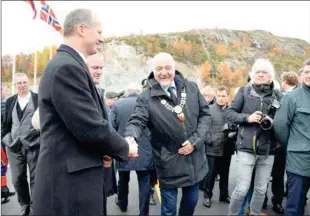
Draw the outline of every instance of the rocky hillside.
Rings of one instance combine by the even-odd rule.
[[[162,51],[171,53],[177,62],[177,69],[184,73],[187,78],[203,83],[224,84],[230,87],[237,87],[245,82],[244,78],[247,74],[256,58],[261,57],[269,58],[273,63],[277,72],[277,78],[284,70],[293,70],[298,71],[305,59],[310,58],[310,43],[299,39],[280,37],[274,35],[268,32],[259,30],[255,31],[243,31],[220,29],[202,29],[185,32],[150,35],[135,35],[123,37],[106,39],[103,47],[103,51],[105,58],[105,62],[104,74],[102,84],[105,88],[115,90],[121,89],[131,82],[140,82],[150,71],[149,65],[151,57],[157,53]]]

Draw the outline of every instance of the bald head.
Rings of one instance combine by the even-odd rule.
[[[96,54],[94,55],[88,56],[86,62],[87,65],[90,73],[93,79],[95,84],[98,85],[100,83],[100,79],[104,65],[103,57],[98,54]]]
[[[155,55],[152,60],[152,68],[154,75],[155,80],[162,86],[166,86],[169,87],[172,83],[174,79],[175,75],[175,62],[173,58],[169,53],[162,52]]]
[[[205,86],[201,91],[206,101],[209,103],[214,99],[215,95],[215,91],[213,87],[208,85],[209,86]]]

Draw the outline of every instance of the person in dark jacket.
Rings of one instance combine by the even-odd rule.
[[[285,149],[282,148],[281,145],[276,145],[275,158],[275,159],[272,171],[272,185],[271,189],[272,189],[273,196],[271,200],[273,205],[273,211],[274,211],[279,214],[284,214],[284,208],[282,207],[282,203],[284,196],[284,186],[285,188],[284,181],[285,168],[286,154]],[[289,72],[283,72],[281,76],[281,86],[282,94],[286,94],[294,90],[298,87],[298,75],[296,72],[292,71],[287,71]]]
[[[228,185],[229,171],[231,159],[231,156],[234,151],[234,145],[233,141],[224,134],[223,130],[224,126],[228,121],[226,117],[225,110],[228,108],[229,92],[228,88],[224,86],[220,86],[220,87],[216,89],[216,100],[215,104],[210,106],[210,113],[212,117],[211,124],[211,136],[207,136],[206,145],[206,151],[209,168],[209,171],[204,181],[204,199],[203,204],[207,207],[211,207],[211,201],[213,194],[212,193],[217,173],[221,174],[220,175],[220,180],[219,184],[220,188],[220,194],[219,201],[229,203],[230,199],[228,192]]]
[[[100,87],[100,80],[102,73],[104,65],[104,61],[102,57],[97,54],[87,57],[86,63],[89,71],[92,77],[100,97],[100,98],[105,106],[104,99],[105,90],[104,89]],[[107,197],[111,196],[117,193],[116,176],[115,174],[114,163],[111,157],[106,156],[103,161],[104,165],[103,169],[104,175],[104,179],[106,188],[105,192],[106,192]],[[109,115],[109,121],[111,120]]]
[[[204,142],[205,134],[210,128],[210,118],[209,107],[200,92],[198,86],[194,83],[185,79],[180,72],[175,70],[175,62],[172,56],[167,53],[160,53],[154,56],[152,66],[153,70],[149,76],[148,81],[150,87],[142,92],[138,98],[134,113],[131,117],[126,127],[124,135],[131,138],[138,139],[142,134],[143,128],[148,127],[151,133],[151,141],[153,152],[153,156],[160,187],[161,195],[161,215],[176,215],[177,210],[176,208],[178,188],[182,188],[183,193],[179,211],[179,215],[193,215],[198,199],[199,188],[198,183],[204,178],[208,171],[208,165],[206,159]]]
[[[310,58],[305,63],[303,69],[303,81],[302,86],[287,94],[283,98],[281,102],[281,106],[275,116],[274,124],[274,128],[276,136],[279,141],[282,148],[286,149],[286,167],[288,186],[288,198],[285,210],[285,215],[292,216],[304,214],[305,201],[310,185]]]
[[[119,176],[118,183],[118,196],[116,202],[119,207],[123,212],[127,212],[128,202],[128,198],[130,175],[130,171],[136,171],[138,179],[139,189],[139,208],[141,216],[149,215],[150,182],[150,173],[153,168],[153,164],[152,149],[150,141],[150,134],[147,128],[145,128],[142,133],[142,136],[137,139],[137,142],[139,146],[138,157],[137,159],[126,162],[116,162],[116,166],[118,171]],[[119,134],[123,136],[125,127],[130,117],[133,113],[138,95],[141,91],[140,85],[136,84],[130,84],[126,92],[127,97],[119,100],[112,106],[111,119],[113,127],[117,130]]]
[[[31,210],[31,203],[33,196],[33,192],[35,177],[35,172],[40,149],[40,133],[33,128],[31,122],[33,115],[38,106],[38,95],[35,93],[29,90],[29,80],[27,74],[23,73],[15,73],[15,82],[17,93],[6,100],[6,104],[4,120],[2,129],[3,131],[3,136],[2,141],[6,146],[6,151],[12,175],[12,179],[14,187],[17,193],[19,203],[21,207],[21,215],[29,215]],[[30,175],[30,192],[29,189],[29,184],[27,180],[27,166],[29,167]]]
[[[37,165],[33,199],[33,215],[57,216],[62,215],[80,216],[85,215],[106,215],[106,197],[103,172],[103,157],[107,156],[121,160],[137,157],[137,145],[132,141],[126,140],[118,134],[108,121],[108,112],[100,97],[86,64],[86,57],[95,54],[102,40],[101,31],[101,23],[98,18],[90,9],[76,9],[68,14],[65,18],[63,27],[64,43],[58,48],[57,52],[48,64],[40,80],[39,93],[39,106],[41,138],[40,154]]]
[[[273,87],[274,69],[270,61],[263,59],[257,59],[252,67],[251,76],[252,80],[251,85],[240,88],[235,98],[227,111],[227,116],[228,120],[239,125],[236,145],[237,151],[237,162],[238,169],[236,185],[231,197],[231,201],[229,207],[229,215],[238,215],[242,204],[247,193],[250,187],[252,172],[255,167],[255,174],[254,191],[250,206],[251,213],[255,215],[260,214],[265,197],[267,187],[271,173],[274,160],[275,141],[274,133],[272,129],[272,119],[279,106],[279,102],[280,98],[277,97]]]
[[[159,183],[158,182],[155,166],[153,162],[153,169],[151,170],[150,179],[151,184],[150,195],[150,205],[156,205],[156,201],[154,196],[155,192],[155,185]],[[149,79],[145,78],[141,81],[142,89],[144,90],[149,88],[148,81],[148,80]]]
[[[7,179],[6,177],[8,165],[5,143],[4,145],[2,141],[1,143],[1,203],[3,204],[9,202],[9,197],[15,195],[15,192],[10,192],[10,191],[7,185]],[[5,115],[5,109],[7,93],[7,86],[5,83],[1,83],[1,128],[3,128],[3,123]],[[3,130],[1,130],[1,137],[3,137]]]

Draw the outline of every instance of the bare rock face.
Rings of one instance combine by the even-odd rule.
[[[103,47],[103,53],[105,60],[105,65],[101,85],[104,89],[118,91],[123,89],[131,83],[141,83],[142,79],[147,78],[152,70],[151,65],[151,60],[154,55],[161,51],[170,52],[179,61],[176,61],[176,69],[183,73],[185,77],[198,83],[200,75],[199,69],[201,64],[210,58],[213,65],[227,64],[232,72],[241,67],[249,70],[256,59],[262,57],[270,59],[274,65],[279,77],[281,71],[288,70],[298,70],[301,65],[308,56],[309,58],[310,45],[308,42],[298,39],[275,36],[269,32],[260,30],[248,31],[243,31],[223,29],[198,29],[185,32],[150,35],[140,35],[117,38],[111,38],[106,41]],[[218,56],[216,49],[220,43],[226,47],[228,54],[223,56]],[[189,46],[192,47],[190,54],[185,54],[181,49],[185,49]]]

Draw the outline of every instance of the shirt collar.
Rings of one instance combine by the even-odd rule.
[[[293,86],[291,87],[286,91],[289,92],[294,90],[296,86]]]
[[[175,89],[176,89],[176,86],[174,80],[170,86],[162,86],[161,84],[161,86],[165,91],[169,91],[167,90],[171,87]]]
[[[76,49],[76,48],[69,46],[76,51],[81,57],[86,64],[86,58],[83,53]]]
[[[21,98],[19,94],[18,96],[18,100],[28,100],[29,101],[31,95],[30,90],[27,95],[26,96],[26,97]]]

